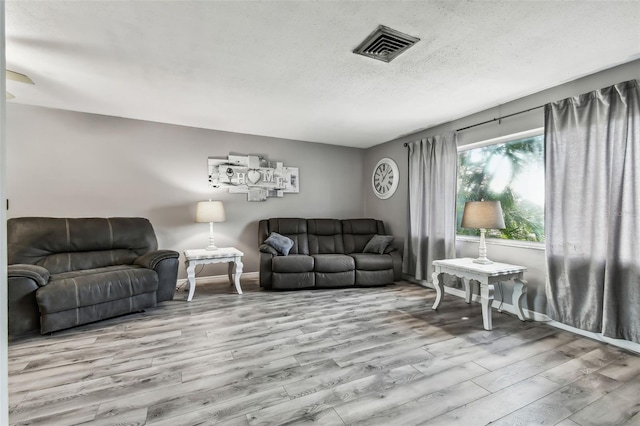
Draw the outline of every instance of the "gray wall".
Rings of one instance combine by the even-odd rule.
[[[345,218],[362,217],[364,204],[363,185],[363,150],[359,149],[216,131],[14,104],[9,104],[7,118],[7,195],[10,201],[9,217],[32,216],[80,217],[89,216],[140,216],[149,218],[156,230],[160,247],[179,250],[205,247],[208,243],[208,224],[194,222],[196,202],[211,197],[225,202],[227,222],[215,224],[214,230],[218,247],[235,246],[245,252],[245,272],[258,270],[257,220],[272,217],[326,217]],[[248,202],[245,194],[229,194],[226,189],[209,189],[207,181],[207,157],[225,157],[230,153],[243,154],[262,154],[273,160],[283,161],[285,166],[300,167],[300,194],[285,194],[283,198],[271,198],[264,202]],[[208,265],[200,276],[226,274],[222,265]],[[181,264],[180,276],[184,278],[184,270]]]
[[[401,177],[397,192],[387,200],[378,200],[370,189],[366,191],[365,202],[365,215],[383,220],[389,225],[398,245],[402,246],[406,230],[407,180],[407,150],[402,144],[429,136],[453,131],[460,128],[531,108],[550,102],[581,94],[627,80],[640,79],[640,59],[632,62],[591,75],[512,101],[501,106],[407,135],[369,149],[365,152],[363,180],[370,186],[371,173],[378,160],[384,157],[391,157],[397,162]],[[529,291],[525,307],[542,313],[546,312],[545,281],[545,257],[543,247],[533,248],[523,248],[492,244],[489,239],[488,246],[489,258],[503,262],[523,265],[529,268],[526,277],[529,281]],[[464,131],[458,132],[458,144],[463,145],[533,129],[544,126],[544,109],[538,109],[533,111]],[[477,257],[478,242],[458,241],[456,245],[459,257]],[[511,296],[509,289],[505,288],[505,301],[509,301]],[[460,99],[461,110],[464,110],[464,99]]]
[[[398,246],[402,247],[406,230],[407,156],[403,143],[431,135],[442,133],[634,78],[640,78],[640,60],[573,81],[476,114],[418,132],[366,150],[215,131],[13,104],[7,106],[7,194],[11,203],[8,216],[147,216],[155,227],[161,247],[179,250],[202,247],[207,245],[208,225],[193,223],[196,201],[212,198],[224,200],[228,221],[215,226],[216,241],[219,246],[236,246],[245,252],[245,271],[257,271],[257,221],[262,218],[281,216],[316,217],[374,217],[385,221]],[[207,156],[224,157],[230,153],[267,155],[269,159],[283,161],[286,165],[300,168],[301,192],[260,203],[248,203],[244,194],[227,194],[226,189],[210,190],[207,185]],[[490,257],[498,260],[527,266],[530,285],[526,307],[542,313],[546,311],[544,250],[488,244]],[[458,133],[462,145],[543,126],[543,109],[534,111]],[[381,157],[391,157],[398,163],[401,178],[397,192],[388,200],[377,200],[371,189],[371,174],[374,166]],[[478,243],[458,241],[458,256],[476,257]],[[222,266],[207,266],[201,276],[224,274]],[[462,111],[465,99],[459,99]],[[184,277],[182,265],[179,276]]]

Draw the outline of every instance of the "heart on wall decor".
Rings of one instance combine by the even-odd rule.
[[[265,201],[271,197],[281,198],[287,193],[300,193],[300,179],[298,167],[285,167],[282,161],[269,161],[264,156],[231,154],[226,158],[208,157],[209,186],[213,188],[228,187],[230,193],[247,193],[247,201]]]
[[[255,184],[259,182],[262,176],[261,176],[260,172],[259,172],[255,170],[250,170],[247,174],[247,179],[253,184]]]

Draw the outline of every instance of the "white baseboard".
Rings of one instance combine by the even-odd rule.
[[[600,333],[596,333],[583,330],[555,321],[545,314],[523,308],[523,312],[526,319],[539,322],[544,322],[554,327],[561,329],[618,347],[630,351],[640,354],[640,344],[622,339],[615,339],[604,336]],[[502,310],[517,315],[516,311],[512,304],[493,300],[492,307],[498,310],[502,302]],[[457,288],[445,287],[445,293],[465,299],[465,291]],[[433,284],[422,280],[416,280],[410,277],[402,277],[408,281],[423,287],[434,289]],[[480,296],[475,294],[471,297],[473,302],[480,303]]]
[[[630,351],[640,354],[640,344],[626,340],[609,338],[599,333],[595,333],[575,328],[571,326],[549,319],[548,324],[555,327],[596,340]]]

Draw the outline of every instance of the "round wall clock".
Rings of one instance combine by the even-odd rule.
[[[391,158],[382,158],[376,165],[373,171],[372,178],[372,187],[375,195],[381,199],[388,199],[394,194],[397,188],[399,179],[399,173],[397,165]]]

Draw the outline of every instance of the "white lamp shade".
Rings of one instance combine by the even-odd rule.
[[[226,219],[223,203],[220,201],[202,201],[197,203],[196,214],[196,222],[210,222],[208,223],[217,222],[224,222]]]
[[[471,202],[466,202],[464,209],[461,225],[462,228],[497,229],[504,229],[505,225],[500,201],[473,201]]]

